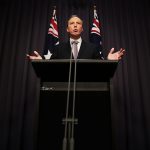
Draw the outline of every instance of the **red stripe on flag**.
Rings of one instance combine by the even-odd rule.
[[[52,18],[50,22],[50,24],[52,24],[54,28],[54,29],[58,31],[57,24],[53,18]]]
[[[93,30],[92,28],[91,33],[95,33],[99,35],[101,34],[96,30]]]
[[[98,22],[95,18],[93,21],[94,25],[95,23],[98,28],[99,28],[99,20]]]
[[[49,31],[48,34],[50,34],[58,38],[58,34],[53,33],[55,32]]]

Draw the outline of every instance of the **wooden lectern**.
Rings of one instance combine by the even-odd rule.
[[[65,121],[68,91],[68,82],[70,85],[69,92],[70,90],[68,109],[68,118],[70,119],[72,116],[72,100],[74,89],[74,84],[75,64],[76,66],[76,84],[75,93],[74,124],[74,141],[72,149],[69,146],[68,141],[72,128],[70,127],[71,125],[68,120],[67,133],[67,146],[66,150],[102,150],[112,150],[111,118],[110,87],[110,80],[113,76],[117,67],[118,61],[102,60],[84,60],[80,59],[76,61],[67,59],[68,60],[32,60],[31,62],[35,71],[36,75],[40,78],[41,82],[38,118],[38,133],[36,146],[36,150],[64,150],[63,146],[63,142],[65,127]],[[71,69],[71,73],[70,82],[69,82],[69,72]]]

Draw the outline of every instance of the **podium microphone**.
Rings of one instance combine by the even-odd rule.
[[[77,47],[78,41],[73,41],[72,49],[74,50],[74,73],[73,90],[73,95],[72,110],[72,114],[71,118],[68,117],[69,111],[70,94],[70,86],[72,71],[72,50],[70,56],[69,71],[68,86],[67,97],[66,112],[66,116],[64,121],[65,125],[64,135],[63,144],[63,150],[68,150],[68,149],[69,148],[69,150],[75,150],[74,149],[74,124],[78,121],[74,121],[76,120],[75,117],[75,103],[76,87],[76,78],[77,58],[77,54],[78,52]],[[68,134],[68,138],[67,136]],[[68,147],[66,146],[70,146]]]
[[[64,121],[63,119],[65,126],[64,132],[63,145],[63,150],[67,150],[68,141],[67,137],[68,123],[69,119],[68,116],[69,112],[69,108],[70,94],[70,87],[71,77],[72,63],[72,50],[70,56],[69,69],[68,84],[67,92],[67,96],[66,111],[66,115]]]
[[[74,143],[75,145],[74,136],[74,126],[76,122],[75,119],[76,121],[75,116],[75,107],[76,93],[76,78],[77,64],[77,57],[78,51],[77,47],[78,41],[75,41],[74,44],[74,55],[75,53],[74,60],[74,74],[73,89],[73,96],[72,111],[72,117],[71,120],[72,120],[71,124],[72,122],[71,127],[71,131],[70,146],[70,150],[74,150]]]

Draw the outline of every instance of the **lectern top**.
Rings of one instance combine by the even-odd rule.
[[[66,59],[54,59],[50,60],[31,60],[31,62],[37,76],[38,77],[43,81],[60,82],[68,82],[68,80],[70,65],[71,64],[72,77],[74,73],[74,64],[77,63],[77,73],[76,78],[77,76],[77,82],[96,82],[109,81],[113,76],[117,67],[118,61],[111,60],[107,60],[79,59],[75,61],[73,58],[72,60]]]

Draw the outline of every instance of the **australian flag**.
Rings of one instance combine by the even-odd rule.
[[[94,16],[92,25],[90,33],[90,42],[96,44],[99,48],[100,56],[101,54],[101,59],[104,59],[102,51],[103,47],[102,49],[102,44],[101,29],[101,22],[99,21],[96,9],[96,6],[94,6]]]
[[[58,27],[57,24],[56,11],[56,7],[54,7],[52,18],[50,20],[49,24],[48,33],[46,41],[46,43],[43,55],[44,55],[45,59],[50,59],[51,56],[53,52],[54,46],[58,45],[59,43]]]

